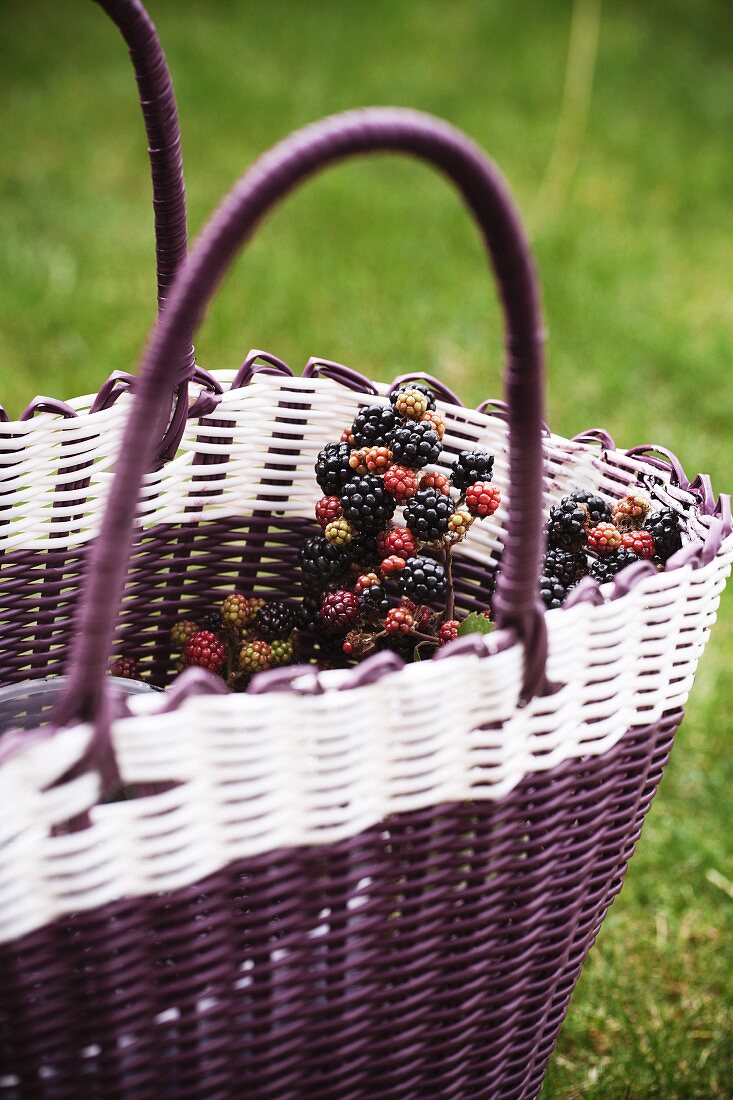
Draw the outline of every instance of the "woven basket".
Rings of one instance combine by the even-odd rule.
[[[536,1097],[580,967],[620,883],[670,750],[733,556],[730,507],[703,476],[689,482],[676,458],[656,448],[623,452],[601,431],[564,441],[543,427],[542,326],[533,266],[513,205],[492,163],[457,131],[420,113],[381,109],[349,113],[305,129],[275,148],[248,172],[213,217],[176,281],[147,349],[136,396],[72,421],[33,421],[16,454],[0,579],[11,597],[3,632],[12,680],[47,673],[49,644],[69,674],[53,727],[0,739],[0,1086],[11,1097],[467,1097]],[[245,695],[228,695],[219,680],[189,669],[164,695],[130,698],[124,711],[105,684],[113,646],[134,638],[153,681],[171,681],[168,629],[182,615],[193,617],[233,585],[269,597],[295,593],[297,548],[312,528],[317,451],[385,388],[338,364],[313,359],[299,378],[277,357],[252,352],[239,371],[216,375],[219,393],[191,384],[193,404],[176,457],[151,472],[176,391],[191,376],[186,351],[212,292],[238,248],[280,198],[320,168],[348,156],[379,151],[405,153],[429,162],[454,183],[481,229],[496,274],[508,330],[505,399],[470,411],[439,386],[446,462],[472,444],[492,452],[505,505],[455,553],[457,607],[463,612],[483,606],[499,560],[494,634],[457,639],[432,660],[406,666],[384,652],[345,672],[318,673],[308,666],[263,674]],[[545,613],[537,598],[544,510],[573,488],[590,489],[613,501],[639,486],[680,515],[686,543],[661,572],[641,562],[604,587],[583,580],[563,608]],[[28,516],[13,505],[41,480],[44,504]],[[106,787],[120,779],[135,798],[105,803]],[[33,448],[34,430],[53,440],[53,459]],[[86,433],[97,442],[82,481]],[[75,589],[83,575],[82,597],[72,616]],[[124,427],[114,479],[109,469]]]

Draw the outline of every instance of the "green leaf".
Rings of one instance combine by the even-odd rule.
[[[494,628],[494,624],[482,615],[474,612],[469,614],[461,623],[457,633],[459,637],[474,633],[483,634],[488,634],[492,632]]]

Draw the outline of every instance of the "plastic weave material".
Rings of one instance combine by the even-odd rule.
[[[68,679],[51,728],[0,737],[0,1090],[6,1097],[395,1097],[536,1097],[583,960],[621,881],[663,769],[712,625],[733,554],[729,500],[715,497],[706,476],[688,480],[675,457],[654,447],[622,452],[603,431],[561,440],[542,425],[542,326],[534,270],[514,207],[494,165],[462,135],[426,115],[387,109],[348,113],[299,132],[259,160],[219,208],[176,278],[144,357],[137,388],[105,408],[88,397],[68,404],[77,416],[47,413],[0,428],[4,509],[0,515],[1,681],[16,682],[64,670]],[[189,670],[163,694],[116,701],[105,679],[111,654],[134,646],[151,681],[171,684],[168,632],[175,619],[195,616],[232,588],[286,598],[297,591],[297,547],[314,529],[314,458],[367,401],[386,400],[386,388],[340,364],[313,359],[298,378],[275,356],[252,351],[239,371],[195,375],[178,453],[155,469],[174,393],[187,382],[186,348],[224,269],[267,211],[300,181],[345,156],[376,151],[404,152],[430,162],[455,184],[481,227],[499,285],[509,335],[504,399],[471,411],[438,386],[446,429],[440,466],[473,445],[493,452],[503,505],[455,554],[458,610],[482,607],[496,579],[496,632],[456,640],[431,661],[405,666],[392,654],[380,654],[343,673],[287,668],[257,677],[246,695],[228,695],[216,678]],[[680,516],[684,545],[661,572],[642,562],[606,586],[584,580],[563,609],[545,613],[537,597],[543,520],[548,505],[578,487],[598,491],[611,503],[636,487]],[[109,801],[111,775],[125,786],[127,800]]]

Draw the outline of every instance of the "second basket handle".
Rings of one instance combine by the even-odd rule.
[[[527,241],[512,199],[494,163],[462,133],[431,116],[396,108],[375,108],[343,113],[297,131],[256,162],[219,206],[196,243],[173,288],[169,302],[152,333],[142,361],[140,382],[123,438],[121,454],[80,600],[66,686],[55,717],[60,724],[74,719],[91,720],[102,714],[106,671],[131,550],[137,499],[159,425],[167,414],[167,394],[180,379],[181,359],[217,286],[237,252],[267,212],[296,185],[326,166],[359,153],[395,152],[417,157],[438,169],[455,184],[480,227],[498,283],[506,325],[505,395],[509,408],[510,510],[502,568],[495,599],[498,625],[515,628],[526,649],[523,698],[529,698],[544,686],[545,626],[538,594],[542,541],[543,330],[537,280]]]

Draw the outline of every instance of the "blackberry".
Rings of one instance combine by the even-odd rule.
[[[136,658],[127,656],[120,656],[114,660],[111,666],[110,673],[112,676],[125,679],[139,679],[139,665]]]
[[[540,577],[540,595],[543,602],[548,609],[555,609],[561,607],[568,593],[569,588],[561,583],[557,577],[544,575]]]
[[[671,508],[665,508],[648,516],[645,525],[646,530],[650,532],[654,540],[657,561],[664,564],[682,545],[679,517]]]
[[[413,470],[420,469],[428,464],[437,462],[441,452],[441,445],[438,435],[428,422],[419,422],[404,425],[397,428],[392,432],[388,444],[392,452],[394,463],[398,466],[403,466]]]
[[[354,472],[349,463],[351,448],[347,443],[337,442],[327,444],[320,452],[314,466],[317,483],[326,496],[339,496],[344,486],[350,479]]]
[[[423,383],[415,382],[405,382],[396,388],[390,395],[390,401],[393,406],[396,405],[400,395],[409,390],[415,390],[424,395],[427,401],[427,411],[434,411],[436,408],[436,400],[435,395],[428,385]]]
[[[374,563],[378,562],[379,558],[377,551],[376,539],[375,534],[360,531],[354,535],[351,541],[345,548],[345,555],[350,562],[369,563]]]
[[[442,623],[438,631],[438,645],[441,647],[454,640],[458,637],[458,633],[460,625],[459,620],[448,620]]]
[[[342,573],[345,565],[345,559],[339,549],[328,542],[323,535],[314,535],[305,540],[299,554],[299,562],[304,578],[311,583],[324,582],[337,577]]]
[[[389,608],[389,600],[382,584],[377,583],[371,585],[363,590],[358,596],[358,600],[360,609],[363,614],[373,613],[378,615],[385,614]]]
[[[376,404],[361,409],[354,420],[352,430],[355,446],[359,448],[369,448],[387,445],[388,438],[390,434],[398,424],[398,416],[391,405]]]
[[[254,627],[264,641],[282,640],[288,637],[296,625],[296,618],[294,609],[284,601],[271,601],[258,611],[254,621]]]
[[[326,628],[335,632],[347,632],[359,616],[359,601],[353,592],[346,590],[339,590],[326,594],[323,598],[321,606],[321,617]]]
[[[575,553],[558,548],[551,548],[546,551],[543,567],[543,575],[555,578],[563,585],[567,587],[574,583],[587,572],[587,560],[585,555]]]
[[[641,559],[632,551],[623,546],[592,561],[590,566],[588,575],[602,583],[609,581],[623,569]]]
[[[292,641],[279,639],[280,640],[273,640],[270,645],[272,661],[272,667],[278,667],[292,663],[294,655],[294,647]]]
[[[239,658],[242,672],[252,674],[268,670],[272,665],[272,651],[270,646],[266,641],[257,640],[247,643],[241,648]]]
[[[409,597],[419,603],[425,603],[443,596],[446,590],[446,579],[444,566],[433,559],[422,556],[412,558],[405,562],[404,567],[398,574],[397,579],[401,594]]]
[[[220,633],[224,628],[224,623],[220,609],[214,609],[201,616],[197,621],[200,630],[210,631],[215,634]]]
[[[612,517],[612,513],[610,507],[601,496],[592,492],[583,490],[577,490],[564,497],[561,503],[570,502],[577,504],[583,504],[587,507],[590,518],[590,525],[595,526],[604,521],[611,521]]]
[[[421,542],[432,542],[441,538],[447,531],[450,518],[456,510],[450,497],[435,489],[428,488],[419,490],[408,502],[404,510],[404,520],[409,531]]]
[[[493,471],[494,457],[485,451],[461,451],[452,465],[451,480],[454,487],[460,491],[464,491],[471,485],[478,481],[490,481]]]
[[[317,632],[322,629],[323,625],[320,615],[321,601],[321,596],[309,595],[304,596],[298,607],[296,615],[296,625],[299,630],[309,633]]]
[[[587,542],[585,526],[588,520],[588,511],[585,505],[568,500],[564,500],[559,504],[551,507],[549,520],[547,524],[547,542],[549,547],[564,549],[573,552],[577,552],[583,549]]]
[[[361,477],[356,477],[345,486],[341,498],[341,504],[344,517],[354,523],[364,531],[374,533],[385,527],[394,514],[396,502],[386,489],[382,478],[374,475],[366,475]]]
[[[184,647],[183,660],[187,667],[201,667],[215,673],[221,672],[226,659],[226,649],[222,642],[213,632],[203,629],[191,636]]]

